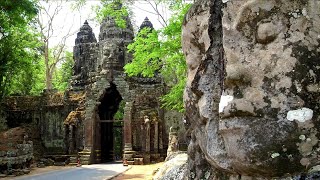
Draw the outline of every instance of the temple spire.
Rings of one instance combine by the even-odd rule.
[[[84,43],[96,43],[97,41],[91,27],[89,25],[87,20],[86,19],[84,23],[81,27],[80,30],[77,34],[77,37],[75,41],[75,44]]]
[[[140,26],[139,31],[146,27],[151,28],[149,29],[154,29],[153,26],[153,25],[148,18],[149,17],[145,17],[145,18],[141,25]]]

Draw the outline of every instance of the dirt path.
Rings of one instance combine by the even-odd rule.
[[[152,180],[152,177],[155,170],[156,170],[163,165],[163,162],[160,162],[162,163],[158,163],[149,165],[132,165],[130,169],[124,173],[112,179],[113,180],[123,180],[127,179],[132,180]]]
[[[7,180],[12,179],[10,180],[17,179],[30,176],[42,174],[54,171],[58,171],[66,169],[74,168],[74,166],[48,166],[43,168],[38,168],[36,167],[32,168],[30,173],[25,175],[19,176],[15,176],[3,178],[2,179],[0,178],[2,180]]]

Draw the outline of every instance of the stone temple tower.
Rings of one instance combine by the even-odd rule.
[[[81,135],[77,137],[70,135],[66,138],[68,146],[69,152],[73,152],[78,148],[81,161],[84,164],[105,162],[120,159],[126,159],[132,163],[148,163],[162,159],[166,153],[166,139],[164,122],[163,117],[164,112],[160,107],[158,99],[164,92],[164,88],[160,77],[149,78],[137,77],[127,77],[123,70],[124,65],[132,61],[132,55],[127,52],[127,46],[133,42],[134,35],[132,26],[128,17],[125,18],[127,27],[123,28],[118,27],[113,17],[108,16],[101,22],[99,37],[99,42],[97,42],[91,28],[86,21],[77,35],[74,48],[74,57],[75,63],[71,86],[70,90],[79,94],[83,94],[84,99],[77,108],[81,124],[80,126],[69,128],[68,132],[74,132]],[[148,27],[153,28],[152,23],[146,18],[140,28]],[[78,143],[69,143],[80,139],[83,140]],[[116,119],[121,113],[120,119]],[[79,149],[78,144],[82,146]]]
[[[126,49],[127,45],[132,42],[134,37],[133,30],[130,20],[126,17],[126,28],[121,28],[116,26],[114,19],[111,17],[106,17],[101,24],[100,28],[99,41],[99,59],[98,66],[99,70],[105,71],[110,70],[108,71],[114,70],[111,73],[123,72],[123,67],[131,58]]]
[[[139,30],[140,30],[147,27],[151,29],[155,29],[153,27],[153,25],[148,18],[149,17],[146,17],[140,26]]]
[[[95,53],[97,53],[91,57],[98,57],[92,62],[96,63],[90,67],[95,70],[88,73],[88,82],[85,88],[86,94],[84,126],[84,151],[82,153],[83,160],[89,163],[97,163],[110,161],[122,156],[122,151],[123,145],[122,138],[117,137],[122,133],[123,119],[114,123],[114,116],[117,111],[123,107],[126,101],[130,101],[131,94],[128,83],[126,82],[123,67],[125,64],[131,61],[131,55],[128,53],[126,48],[133,40],[134,35],[132,26],[129,18],[126,18],[126,28],[121,28],[117,26],[113,17],[107,16],[102,22],[100,28],[99,41],[96,46],[97,47]]]
[[[97,58],[97,41],[91,27],[89,25],[87,21],[85,21],[83,26],[81,27],[79,32],[77,33],[77,37],[75,41],[75,45],[73,49],[74,59],[74,63],[72,80],[71,83],[72,89],[83,89],[84,86],[90,82],[88,82],[89,72],[95,71]]]

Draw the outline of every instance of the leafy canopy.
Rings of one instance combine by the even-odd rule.
[[[168,93],[161,98],[162,103],[164,108],[175,110],[182,112],[184,111],[183,102],[183,92],[186,81],[186,64],[181,45],[181,31],[183,19],[191,4],[183,3],[181,0],[180,3],[173,4],[169,4],[173,14],[171,17],[167,26],[157,31],[146,28],[142,29],[135,38],[134,42],[128,46],[128,50],[133,53],[133,61],[125,66],[125,72],[130,76],[154,77],[159,72],[163,78],[169,89]]]
[[[121,28],[126,28],[127,24],[126,23],[126,16],[127,18],[129,14],[128,9],[125,5],[122,0],[101,0],[102,6],[96,6],[95,5],[94,10],[96,13],[96,19],[101,23],[106,16],[108,16],[113,17],[117,26]]]
[[[69,81],[72,75],[72,68],[74,64],[73,57],[73,53],[68,51],[65,52],[65,57],[61,63],[61,66],[57,68],[54,75],[54,79],[53,83],[54,87],[60,91],[63,91],[67,89],[69,84]]]
[[[36,83],[36,71],[38,67],[40,48],[41,45],[38,39],[38,35],[35,30],[33,21],[38,12],[38,8],[35,0],[27,0],[11,1],[5,0],[0,2],[0,99],[9,94],[18,93],[23,95],[30,94],[33,92],[32,88]]]

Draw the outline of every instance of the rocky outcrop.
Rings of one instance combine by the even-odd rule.
[[[320,100],[320,69],[319,48],[320,18],[318,13],[320,3],[312,0],[277,1],[245,0],[240,1],[224,0],[198,0],[185,17],[183,28],[183,50],[185,54],[188,67],[187,85],[185,91],[186,122],[191,140],[188,150],[189,155],[187,177],[191,179],[200,179],[208,172],[213,179],[257,177],[268,179],[274,177],[290,176],[302,173],[319,164],[318,158],[320,146],[319,142]]]
[[[187,164],[187,154],[185,153],[179,153],[177,154],[176,154],[165,162],[163,166],[161,166],[161,167],[154,176],[153,179],[156,180],[175,179],[181,179],[184,175]]]

